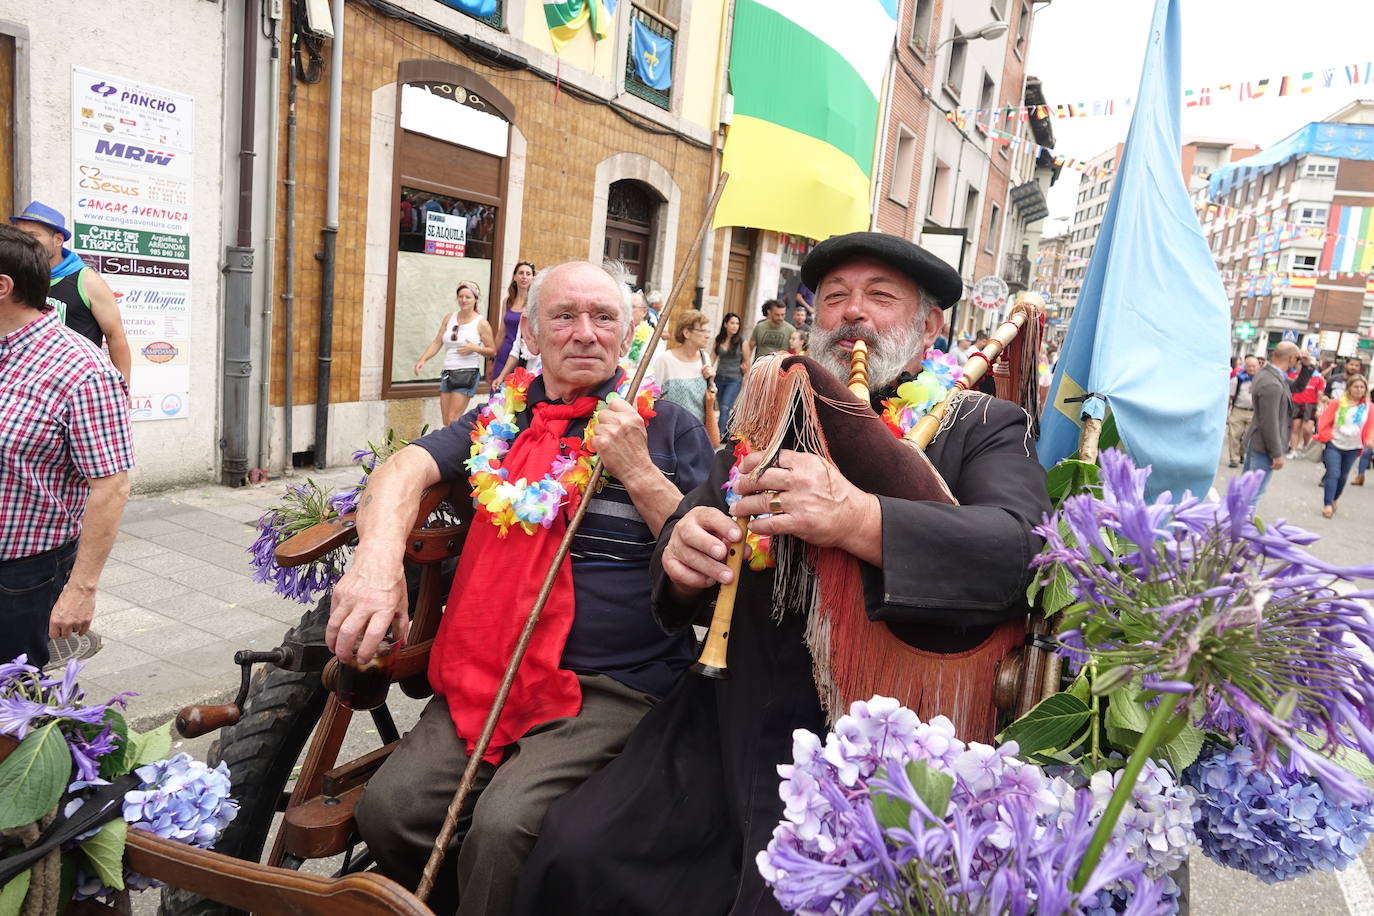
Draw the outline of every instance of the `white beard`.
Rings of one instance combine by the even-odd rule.
[[[816,327],[810,336],[808,354],[841,381],[848,379],[850,368],[850,354],[836,343],[842,339],[862,339],[868,346],[868,366],[870,387],[874,389],[884,388],[893,383],[911,360],[920,356],[924,322],[877,332],[869,326],[860,324],[844,324],[828,332]]]

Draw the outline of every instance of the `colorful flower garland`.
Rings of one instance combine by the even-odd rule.
[[[500,463],[519,431],[515,418],[526,408],[528,388],[536,376],[520,367],[510,373],[479,414],[473,429],[470,458],[466,462],[478,516],[487,519],[499,529],[499,536],[505,537],[516,524],[528,534],[534,533],[536,527],[549,528],[560,509],[566,505],[570,514],[575,511],[590,478],[595,449],[592,442],[600,411],[610,399],[626,397],[630,378],[623,376],[618,387],[596,409],[582,438],[569,437],[562,440],[567,453],[556,458],[542,479],[532,482],[522,478],[511,482]],[[636,410],[646,422],[655,415],[652,405],[662,391],[654,380],[645,376],[636,400]]]
[[[899,385],[895,397],[884,400],[880,417],[898,439],[912,439],[917,422],[954,386],[962,374],[962,367],[953,355],[937,350],[927,350],[919,377]],[[771,549],[771,537],[758,535],[750,530],[746,543],[750,549],[749,560],[750,568],[757,571],[776,566]],[[734,451],[735,461],[724,487],[727,509],[740,498],[735,488],[743,458],[752,451],[747,441],[740,440]]]

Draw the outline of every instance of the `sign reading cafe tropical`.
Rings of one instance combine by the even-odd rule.
[[[74,67],[72,87],[72,246],[90,266],[101,272],[114,292],[131,350],[130,408],[132,420],[162,420],[189,416],[190,246],[192,191],[193,99],[185,94]]]

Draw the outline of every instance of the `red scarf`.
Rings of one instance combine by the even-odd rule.
[[[468,535],[430,658],[429,679],[436,694],[445,698],[459,738],[465,741],[470,754],[483,727],[513,651],[567,527],[567,508],[547,527],[525,536],[517,527],[507,538],[499,538],[497,527],[477,520]],[[570,560],[564,559],[483,760],[499,764],[506,748],[536,726],[552,720],[577,715],[582,701],[576,674],[558,667],[576,608]],[[510,480],[543,478],[561,452],[563,438],[571,419],[591,417],[599,400],[588,395],[570,404],[543,401],[534,405],[531,426],[515,438],[501,462]]]

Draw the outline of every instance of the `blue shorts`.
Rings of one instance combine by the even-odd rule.
[[[445,370],[440,377],[439,391],[445,393],[456,393],[471,396],[475,393],[481,380],[480,370],[467,370],[473,373],[473,379],[471,385],[466,387],[460,387],[450,382],[453,376],[464,374],[466,370],[459,369],[455,370]]]

